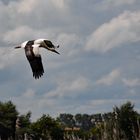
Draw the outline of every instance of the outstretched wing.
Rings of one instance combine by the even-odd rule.
[[[27,58],[29,62],[33,73],[33,78],[34,76],[36,80],[37,79],[41,77],[43,75],[44,71],[42,63],[41,55],[40,57],[39,53],[36,57],[33,52],[33,47],[31,46],[26,46],[25,49],[25,53]]]

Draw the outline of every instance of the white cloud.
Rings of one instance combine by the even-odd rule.
[[[74,81],[73,82],[71,85],[70,87],[69,85],[70,90],[77,91],[78,90],[82,91],[86,89],[88,87],[89,83],[89,82],[86,78],[82,77],[79,77]]]
[[[78,112],[91,114],[96,113],[105,113],[111,111],[113,111],[113,107],[118,106],[118,107],[131,100],[128,98],[125,99],[92,99],[85,103],[80,105],[75,105],[74,110],[73,109],[74,113],[76,113]],[[135,99],[130,101],[133,103],[131,104],[136,103],[138,105],[140,100],[139,99]]]
[[[34,10],[32,9],[36,10],[37,8],[36,7],[39,3],[39,1],[37,0],[22,0],[19,4],[18,2],[17,9],[18,12],[23,14],[28,13],[32,11]]]
[[[49,40],[50,37],[51,39],[53,35],[54,37],[54,32],[53,34],[51,29],[44,28],[46,29],[40,30],[34,29],[28,26],[23,26],[25,25],[17,27],[15,29],[7,31],[3,36],[3,40],[6,44],[7,42],[16,43],[21,43],[26,40],[30,40],[43,37],[47,36]]]
[[[58,8],[62,9],[66,7],[66,0],[52,0],[53,3],[56,8]]]
[[[51,91],[44,96],[49,98],[54,97],[60,97],[71,96],[75,96],[80,92],[85,90],[90,86],[90,82],[89,80],[85,78],[80,76],[81,77],[76,77],[73,79],[72,80],[69,76],[69,79],[65,78],[64,79],[62,78],[56,82],[58,83],[58,84],[56,89]]]
[[[58,30],[58,27],[52,25],[55,25],[61,21],[67,19],[62,17],[68,17],[66,13],[67,9],[66,10],[67,5],[67,1],[61,0],[38,0],[21,0],[19,1],[11,1],[7,4],[9,5],[4,5],[1,1],[0,6],[0,18],[1,22],[0,24],[2,28],[1,27],[1,31],[0,35],[2,35],[9,31],[13,31],[17,28],[26,27],[37,30],[38,29],[44,31],[47,35],[47,36],[51,33],[48,33],[44,30],[49,27],[52,26],[54,27],[53,28],[52,30],[57,28]],[[63,9],[66,11],[62,11],[61,13],[61,9]],[[30,30],[28,32],[30,35]]]
[[[18,52],[17,53],[14,49],[14,45],[13,47],[0,47],[0,69],[3,69],[9,66],[11,66],[15,63],[20,60],[20,59]],[[16,58],[18,58],[19,56],[19,59]]]
[[[17,109],[20,110],[20,113],[23,114],[29,111],[31,111],[33,113],[32,118],[33,120],[37,119],[41,114],[42,116],[41,112],[43,111],[47,111],[43,109],[47,107],[47,110],[55,109],[55,107],[57,103],[58,102],[54,99],[45,98],[45,97],[41,95],[37,95],[36,93],[37,92],[32,89],[27,89],[23,94],[22,92],[20,96],[12,96],[11,100],[17,105]]]
[[[94,108],[95,112],[106,112],[110,109],[111,112],[113,109],[113,107],[118,106],[118,107],[131,100],[128,98],[124,98],[126,99],[101,99],[93,100],[89,101],[89,106],[92,108]],[[131,99],[132,105],[134,103],[139,104],[140,99],[139,101],[139,99],[133,99],[132,101]]]
[[[62,42],[60,43],[64,46],[67,46],[74,45],[79,39],[77,35],[73,34],[70,34],[63,33],[59,34],[59,35],[57,39],[58,42]]]
[[[137,1],[135,0],[122,0],[124,1],[120,0],[115,1],[117,0],[108,0],[105,2],[110,3],[114,5],[118,5],[116,6],[127,4],[132,4]]]
[[[118,77],[119,78],[121,73],[119,69],[116,69],[114,70],[108,74],[102,77],[98,80],[96,82],[97,85],[105,85],[109,86],[113,84],[117,79],[118,81]]]
[[[33,89],[29,89],[22,95],[26,98],[33,98],[35,95],[35,91],[31,90]]]
[[[114,105],[117,104],[115,105],[121,104],[122,104],[122,103],[127,101],[127,99],[123,100],[125,99],[99,99],[95,100],[91,100],[89,103],[90,105],[95,106],[101,106],[106,104],[110,104]]]
[[[112,20],[107,23],[105,23],[102,25],[88,37],[88,39],[85,50],[86,49],[88,51],[94,51],[104,53],[114,48],[122,46],[131,42],[136,42],[140,41],[140,11],[135,12],[131,12],[127,11],[117,17],[112,19]]]
[[[22,26],[18,27],[5,33],[3,40],[6,42],[10,42],[9,41],[13,43],[15,43],[22,40],[24,38],[29,38],[33,35],[31,34],[34,34],[34,31],[30,28],[27,26]]]
[[[125,78],[122,80],[125,85],[129,87],[131,87],[140,86],[140,79],[137,78],[133,79],[125,79]]]
[[[78,54],[81,49],[81,48],[78,47],[79,43],[81,46],[81,42],[79,37],[75,34],[62,33],[61,32],[57,38],[58,45],[59,43],[61,48],[62,45],[63,49],[63,53],[67,55],[65,56],[73,56],[77,54]]]
[[[136,1],[137,0],[105,0],[101,1],[100,3],[98,3],[97,7],[98,5],[98,10],[110,10],[111,8],[118,7],[125,5],[125,6],[128,5],[134,4]]]

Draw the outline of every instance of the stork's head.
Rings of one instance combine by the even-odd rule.
[[[58,46],[54,46],[51,41],[47,40],[44,40],[44,44],[45,45],[41,46],[49,50],[49,51],[56,52],[54,53],[61,54],[54,49],[59,48],[59,44]]]

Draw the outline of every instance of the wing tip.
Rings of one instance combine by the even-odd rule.
[[[44,71],[40,71],[42,72],[34,72],[33,75],[34,78],[37,79],[41,78],[43,75]]]

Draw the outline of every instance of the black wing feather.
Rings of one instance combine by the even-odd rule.
[[[25,53],[27,58],[29,62],[33,73],[33,77],[35,77],[35,79],[39,79],[43,74],[44,73],[44,69],[42,64],[42,60],[40,55],[36,56],[33,54],[33,48],[30,46],[25,48]]]
[[[42,63],[41,56],[39,57],[38,55],[37,57],[33,57],[35,58],[31,60],[28,59],[31,67],[32,68],[33,76],[34,77],[36,78],[34,79],[37,79],[43,75],[44,71]]]

